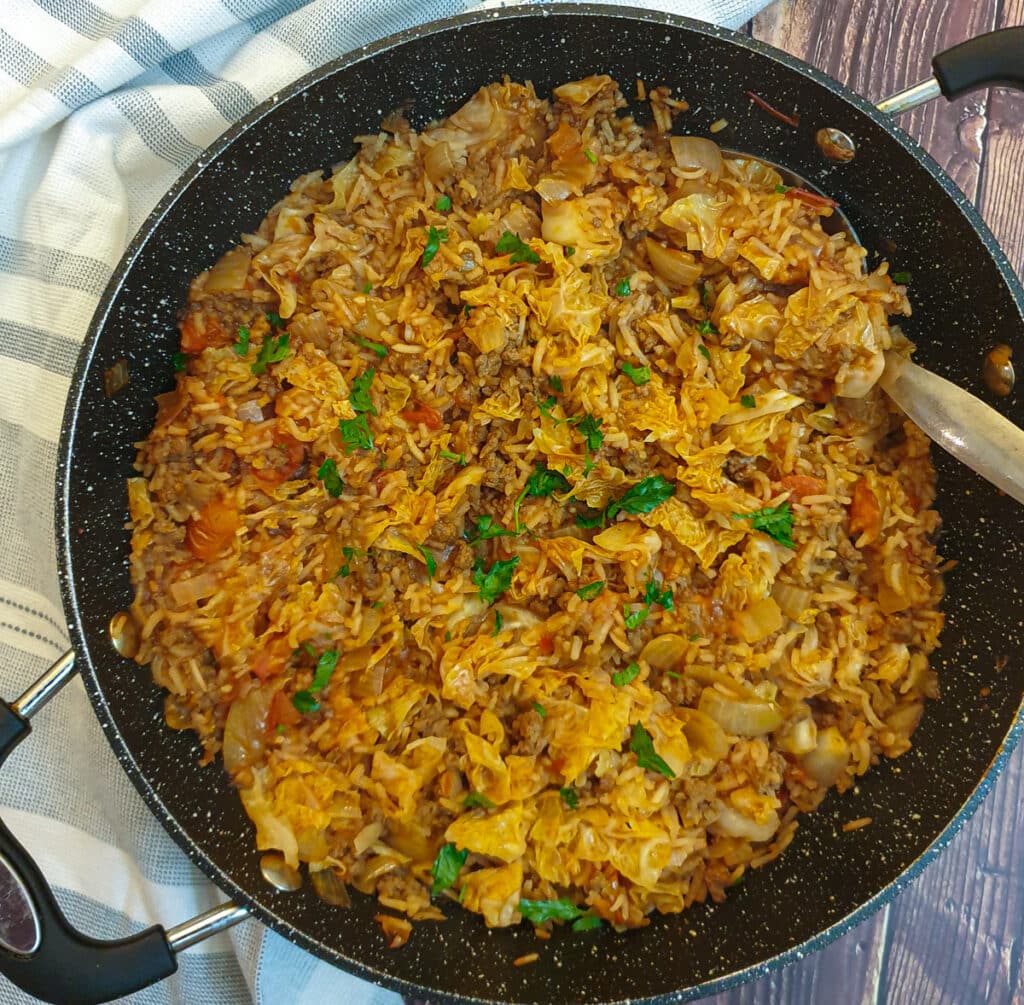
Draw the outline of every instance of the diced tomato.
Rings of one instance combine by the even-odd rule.
[[[826,378],[822,380],[821,384],[810,396],[811,400],[818,404],[827,404],[834,396],[835,391],[834,382],[830,379]]]
[[[867,535],[867,544],[877,539],[881,526],[881,510],[878,500],[865,478],[861,478],[854,486],[849,510],[850,514],[850,532],[852,536]]]
[[[302,715],[295,707],[287,695],[282,691],[277,691],[272,698],[267,719],[267,731],[273,733],[278,725],[294,725],[302,720]]]
[[[199,513],[189,520],[186,531],[186,545],[193,555],[202,561],[212,561],[228,547],[240,525],[240,516],[234,504],[224,498],[217,498],[208,502]]]
[[[421,424],[432,430],[442,429],[443,421],[441,414],[435,409],[430,406],[417,402],[412,406],[399,413],[406,421],[417,425]]]
[[[543,656],[552,655],[554,651],[554,641],[552,637],[546,634],[542,635],[538,643],[538,650]]]
[[[790,492],[790,498],[795,501],[802,501],[803,497],[817,495],[823,493],[826,486],[823,480],[809,476],[797,474],[791,474],[780,479],[781,490]]]
[[[190,354],[198,354],[208,347],[226,345],[229,341],[220,323],[215,317],[209,316],[199,311],[189,312],[180,324],[181,343],[181,351]]]
[[[268,486],[276,486],[292,478],[305,460],[305,445],[286,432],[276,431],[273,436],[272,445],[264,456],[265,462],[264,466],[252,468],[254,476]]]

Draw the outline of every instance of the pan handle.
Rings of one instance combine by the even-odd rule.
[[[975,37],[936,55],[932,61],[934,76],[892,96],[878,103],[877,107],[886,114],[899,115],[941,95],[952,100],[979,88],[996,86],[1024,90],[1024,26],[1003,29]]]
[[[123,940],[97,941],[82,934],[67,921],[37,864],[0,820],[0,973],[26,992],[43,1001],[65,1005],[97,1005],[139,990],[168,976],[177,970],[177,952],[247,917],[245,909],[228,904],[168,931],[157,925]],[[74,652],[68,651],[14,703],[0,702],[0,764],[31,730],[29,719],[74,676]]]

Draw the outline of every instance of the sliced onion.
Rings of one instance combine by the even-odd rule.
[[[655,273],[667,282],[683,286],[690,286],[697,282],[702,273],[702,267],[691,254],[667,247],[648,237],[645,241],[648,256]]]
[[[777,581],[772,590],[772,597],[785,616],[793,620],[797,620],[809,609],[812,597],[812,591],[785,582]]]
[[[711,824],[711,829],[730,836],[748,840],[761,842],[770,840],[778,830],[780,821],[777,814],[773,811],[764,823],[759,823],[723,803],[717,803],[719,814],[717,820]]]
[[[333,906],[347,908],[352,906],[350,896],[346,885],[335,870],[330,868],[310,872],[310,879],[313,887],[320,899]]]
[[[706,688],[702,693],[699,703],[699,710],[718,723],[726,733],[739,736],[751,737],[762,736],[775,730],[782,724],[784,717],[778,705],[774,702],[755,700],[741,700],[729,698],[712,688]]]
[[[723,160],[720,148],[712,141],[705,138],[693,136],[674,136],[669,139],[670,146],[676,165],[685,170],[704,169],[711,178],[716,180],[722,175]]]
[[[213,595],[220,587],[220,576],[215,572],[209,571],[196,576],[176,581],[171,584],[169,589],[175,604],[179,607],[195,605],[198,601]]]
[[[814,750],[806,754],[802,759],[802,765],[809,775],[824,787],[830,787],[836,782],[848,765],[850,752],[847,742],[838,729],[833,726],[818,731],[817,742]]]
[[[730,748],[730,744],[721,726],[707,714],[697,709],[684,707],[677,709],[677,714],[684,723],[684,733],[689,744],[694,751],[704,752],[716,761],[726,757]]]
[[[733,620],[735,630],[740,637],[749,644],[756,644],[780,629],[783,624],[782,612],[774,599],[767,597],[752,604],[735,615]]]
[[[815,749],[817,744],[817,730],[816,723],[809,714],[803,718],[788,722],[775,737],[775,745],[782,751],[799,756],[807,754]]]
[[[652,638],[641,650],[640,657],[648,663],[652,668],[663,671],[672,670],[681,663],[689,647],[689,643],[683,636],[673,633],[665,633]]]
[[[245,697],[237,699],[232,703],[225,721],[223,747],[223,758],[226,769],[232,774],[257,763],[263,758],[266,736],[266,724],[274,689],[268,688],[253,688]]]

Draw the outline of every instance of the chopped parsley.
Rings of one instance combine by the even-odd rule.
[[[710,309],[712,298],[712,286],[708,283],[703,283],[701,291],[701,303],[706,309]]]
[[[584,586],[575,591],[578,596],[585,601],[589,601],[594,599],[602,593],[606,585],[605,581],[598,580]]]
[[[653,577],[649,579],[646,587],[644,600],[649,605],[657,604],[666,610],[674,610],[674,603],[671,589],[667,589],[659,591],[657,582]]]
[[[756,399],[754,395],[748,394],[741,395],[740,401],[743,408],[752,409],[756,407]]]
[[[627,630],[634,630],[642,624],[648,619],[650,612],[650,605],[645,604],[633,610],[629,604],[623,606],[624,622]]]
[[[268,364],[281,361],[289,355],[289,334],[286,333],[276,337],[270,335],[261,345],[256,361],[251,366],[251,372],[255,375],[263,374],[267,368]]]
[[[469,543],[474,544],[481,541],[504,536],[516,536],[516,532],[505,529],[495,522],[494,517],[490,515],[484,514],[477,517],[470,517],[476,524],[475,530],[468,532],[466,536]]]
[[[494,247],[498,254],[510,254],[510,260],[511,264],[526,263],[538,264],[541,260],[540,256],[530,248],[528,244],[512,232],[505,230]]]
[[[370,388],[376,371],[371,367],[353,380],[349,400],[354,410],[358,413],[368,413],[376,416],[377,412],[370,397]]]
[[[531,704],[533,708],[542,719],[547,717],[547,712],[543,705],[536,701],[532,701]]]
[[[347,455],[358,449],[373,450],[373,438],[370,431],[366,414],[359,414],[356,418],[339,420],[339,427]]]
[[[698,332],[702,335],[717,334],[718,330],[710,320],[703,320],[698,326]]]
[[[518,906],[519,913],[528,921],[535,925],[539,925],[549,921],[573,921],[572,930],[577,933],[598,927],[602,924],[601,919],[587,911],[575,905],[566,898],[555,900],[547,900],[543,901],[520,899]]]
[[[583,472],[584,476],[588,475],[595,465],[592,457],[600,448],[604,439],[604,434],[599,430],[604,419],[598,419],[588,413],[577,425],[577,429],[583,437],[586,445],[585,462]]]
[[[292,700],[293,705],[297,710],[304,714],[318,710],[320,706],[314,695],[326,688],[334,672],[338,662],[339,654],[337,650],[325,650],[320,656],[314,670],[313,679],[308,689],[297,691]]]
[[[450,642],[452,639],[452,634],[450,630],[446,630],[444,638],[444,642]]]
[[[564,251],[565,257],[572,257],[576,252],[576,248],[573,246],[566,246]]]
[[[187,356],[184,352],[178,351],[172,355],[172,365],[175,372],[181,372],[185,370],[187,363]]]
[[[697,345],[697,349],[706,360],[711,361],[710,353],[707,347],[702,344]]]
[[[619,687],[624,686],[636,679],[640,672],[640,668],[637,662],[632,662],[624,670],[617,672],[612,675],[612,680],[614,685]]]
[[[446,195],[441,196],[435,201],[434,208],[437,212],[449,212],[452,207],[452,201],[450,197]]]
[[[389,351],[387,347],[381,344],[370,341],[361,337],[357,337],[356,341],[361,346],[373,352],[381,359],[387,356]]]
[[[472,791],[463,799],[462,806],[467,809],[474,808],[482,808],[487,809],[494,808],[495,804],[489,798],[478,792]]]
[[[455,462],[462,466],[466,465],[465,453],[456,454],[452,452],[444,450],[440,450],[439,455],[443,458]]]
[[[588,148],[584,150],[584,154],[588,160],[593,164],[597,164],[598,158],[591,149]]]
[[[579,802],[578,795],[572,787],[563,787],[559,790],[562,800],[569,809],[577,809]]]
[[[640,723],[636,723],[633,728],[629,750],[636,755],[638,765],[644,769],[658,772],[670,779],[675,777],[674,772],[667,763],[655,752],[651,735]]]
[[[900,285],[908,285],[911,281],[911,273],[907,271],[900,271],[892,274],[892,278],[894,282]]]
[[[522,529],[519,518],[519,510],[522,502],[526,497],[537,498],[547,497],[558,491],[568,491],[571,487],[565,476],[559,472],[548,469],[542,462],[536,466],[534,471],[527,480],[526,485],[515,501],[513,512],[514,516],[514,524],[517,533]]]
[[[752,528],[763,532],[779,543],[788,548],[794,548],[795,544],[792,538],[793,518],[792,510],[789,502],[785,502],[777,507],[767,507],[745,514],[732,514],[732,518],[738,520],[749,520]]]
[[[238,335],[237,340],[233,347],[234,351],[238,356],[243,357],[249,353],[251,333],[247,326],[241,325],[238,329]]]
[[[285,324],[280,315],[275,312],[266,312],[265,317],[269,325],[274,328],[279,329],[283,328]]]
[[[432,225],[428,227],[428,236],[422,256],[421,263],[422,267],[426,267],[433,260],[440,248],[440,245],[447,242],[449,238],[448,228],[437,229]]]
[[[779,182],[775,187],[774,191],[778,194],[783,194],[787,193],[791,188]]]
[[[555,392],[562,393],[563,389],[563,382],[561,376],[550,376],[548,379],[548,383]]]
[[[698,641],[702,636],[698,633],[694,633],[689,636],[688,641],[693,642]]]
[[[431,867],[431,875],[433,879],[431,894],[437,895],[453,885],[468,856],[468,849],[458,850],[454,844],[449,843],[442,846]]]
[[[562,466],[561,473],[567,477],[571,474],[572,470],[571,465],[567,464]]]
[[[317,477],[323,482],[328,494],[337,499],[341,494],[344,488],[344,484],[342,479],[338,472],[336,462],[331,458],[327,458],[322,464],[317,472]]]
[[[503,618],[499,610],[495,610],[495,623],[492,636],[497,636],[501,631],[503,624]]]
[[[550,396],[545,399],[537,403],[538,411],[546,418],[558,424],[565,421],[556,419],[551,413],[551,410],[557,402],[554,396]]]
[[[510,587],[516,567],[521,558],[517,555],[510,559],[497,561],[485,572],[483,560],[479,558],[474,566],[472,582],[478,589],[480,597],[486,604],[494,603],[496,599]]]
[[[424,557],[429,578],[433,579],[437,570],[437,564],[433,555],[425,546],[417,545],[418,549]]]
[[[670,678],[678,680],[682,680],[682,675],[675,671],[666,671],[666,676],[670,677]]]
[[[614,290],[615,294],[620,297],[628,297],[632,293],[629,277],[627,276],[616,283]]]
[[[362,293],[366,295],[370,294],[372,292],[373,286],[371,282],[368,279],[364,284],[362,288]]]
[[[621,363],[620,369],[635,385],[642,386],[650,382],[651,378],[651,372],[650,367],[645,366],[641,367],[635,366],[628,362]]]
[[[675,494],[675,485],[660,475],[653,475],[632,486],[620,499],[609,504],[606,511],[608,519],[612,519],[619,512],[634,514],[648,513]]]
[[[350,564],[352,558],[365,555],[366,553],[350,547],[346,546],[342,548],[342,553],[346,560],[337,573],[335,579],[339,576],[343,578],[347,577],[351,571]]]
[[[475,309],[476,305],[470,305],[468,304],[464,306],[463,312],[466,318],[469,318],[472,311]]]

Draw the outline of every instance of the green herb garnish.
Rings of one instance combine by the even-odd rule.
[[[547,497],[558,491],[568,491],[571,487],[565,476],[559,472],[548,469],[542,462],[535,469],[528,479],[524,488],[516,499],[513,512],[514,518],[514,526],[517,533],[522,530],[519,518],[519,510],[522,502],[526,497],[536,498]]]
[[[437,212],[449,212],[452,207],[452,201],[450,197],[446,195],[442,195],[435,201],[434,208]]]
[[[675,485],[659,474],[644,479],[632,487],[618,500],[611,503],[607,509],[607,516],[610,520],[619,512],[634,514],[643,514],[648,513],[675,494]]]
[[[432,895],[437,895],[453,885],[468,856],[468,849],[458,850],[454,844],[449,843],[442,846],[433,863],[431,870],[433,882],[431,891]]]
[[[634,680],[640,674],[640,668],[637,662],[632,662],[623,670],[612,674],[612,681],[615,686],[624,686]]]
[[[505,529],[495,522],[494,517],[490,515],[484,514],[477,517],[470,517],[476,524],[475,530],[466,535],[468,542],[474,544],[480,541],[505,536],[516,536],[516,532]]]
[[[548,383],[555,392],[559,393],[563,393],[563,379],[559,376],[550,376],[548,379]]]
[[[623,362],[620,368],[625,375],[637,386],[642,386],[650,382],[651,378],[651,371],[649,367],[645,366],[641,367],[635,366],[628,362]]]
[[[674,603],[671,589],[667,589],[659,591],[657,582],[652,576],[649,580],[645,589],[644,601],[650,605],[657,604],[666,610],[674,610]]]
[[[527,243],[520,239],[518,235],[506,230],[495,245],[495,249],[498,254],[510,254],[510,260],[511,264],[526,263],[538,264],[541,260],[539,255],[531,249]]]
[[[708,348],[702,344],[697,345],[697,349],[701,354],[704,358],[710,362],[711,357]]]
[[[629,277],[625,277],[617,282],[614,288],[615,294],[620,297],[626,297],[630,295],[632,291],[631,290]]]
[[[440,450],[439,455],[443,458],[455,462],[464,467],[466,463],[465,453],[456,454],[446,450]]]
[[[387,356],[389,351],[387,347],[381,344],[370,341],[361,337],[357,337],[356,340],[359,345],[373,352],[381,359]]]
[[[571,809],[577,809],[579,802],[578,795],[572,787],[562,787],[559,791],[562,799],[566,806]]]
[[[266,320],[271,327],[278,329],[285,327],[285,323],[278,313],[274,312],[267,312],[265,315]]]
[[[308,689],[298,691],[293,697],[292,701],[295,708],[304,714],[318,710],[320,706],[313,696],[327,686],[337,666],[339,655],[338,650],[325,650],[320,656],[314,671],[313,679]]]
[[[789,502],[785,502],[777,507],[767,507],[745,514],[732,514],[733,519],[741,520],[745,519],[750,521],[752,528],[763,532],[782,545],[791,549],[796,547],[792,538],[793,518],[793,513]]]
[[[565,257],[572,257],[576,252],[576,248],[573,246],[566,246],[564,252]]]
[[[635,609],[631,609],[631,605],[623,605],[624,624],[627,630],[634,630],[642,624],[648,619],[650,612],[650,605],[645,604]]]
[[[373,450],[373,438],[370,431],[366,414],[359,414],[356,418],[339,420],[339,427],[347,455],[358,449]]]
[[[338,472],[336,462],[331,458],[327,458],[322,464],[317,472],[317,477],[323,482],[328,494],[334,498],[338,498],[341,494],[344,488],[344,484],[342,479]]]
[[[234,351],[238,356],[243,357],[247,355],[249,351],[251,334],[250,329],[243,325],[238,327],[238,335],[237,340],[233,347]]]
[[[718,330],[710,320],[703,320],[698,326],[698,332],[702,335],[717,334]]]
[[[591,149],[588,148],[584,150],[584,154],[588,160],[593,164],[597,164],[598,158]]]
[[[417,545],[418,550],[422,553],[425,559],[428,576],[432,580],[437,570],[437,564],[433,555],[425,546]]]
[[[585,462],[583,472],[584,476],[588,475],[595,465],[591,457],[600,449],[604,439],[604,434],[599,430],[604,419],[598,419],[589,414],[584,416],[576,427],[583,437],[585,442]]]
[[[674,778],[675,774],[666,762],[655,752],[651,735],[640,723],[636,723],[633,728],[629,750],[636,755],[638,765],[645,769],[658,772],[670,779]]]
[[[531,704],[533,708],[542,719],[547,717],[547,712],[543,705],[536,701],[532,701]]]
[[[682,676],[678,672],[672,671],[666,671],[666,676],[677,680],[681,680]]]
[[[774,191],[778,194],[783,194],[787,193],[790,189],[790,187],[784,184],[780,183],[775,186]]]
[[[551,410],[557,402],[554,396],[550,396],[542,401],[537,402],[538,409],[544,417],[558,424],[566,420],[559,420],[551,414]]]
[[[495,622],[492,637],[499,634],[503,625],[503,618],[499,610],[495,610]]]
[[[255,375],[263,374],[267,368],[268,364],[281,361],[286,358],[289,352],[289,334],[286,333],[276,337],[270,335],[261,345],[256,361],[251,366],[251,372]]]
[[[741,396],[740,400],[742,408],[752,409],[756,407],[756,400],[755,395],[745,394]]]
[[[371,282],[368,279],[364,284],[362,288],[362,292],[364,295],[368,295],[372,292],[373,286]]]
[[[555,900],[536,901],[523,899],[519,901],[518,907],[519,911],[525,919],[536,925],[554,920],[565,921],[570,921],[583,917],[587,912],[573,904],[565,898]]]
[[[440,245],[447,242],[449,238],[448,228],[437,229],[432,225],[428,227],[428,238],[422,255],[421,264],[424,268],[433,260],[440,248]]]
[[[601,918],[594,914],[588,913],[576,920],[571,926],[571,930],[576,933],[585,932],[601,927],[603,923]]]
[[[370,396],[370,388],[376,371],[371,367],[353,380],[349,400],[354,410],[358,413],[368,413],[376,416],[377,412]]]
[[[485,572],[483,560],[479,558],[474,566],[472,582],[478,589],[480,597],[486,604],[494,603],[496,599],[510,587],[516,567],[521,558],[517,555],[510,559],[497,561]]]
[[[589,601],[594,599],[602,593],[606,585],[605,581],[598,580],[584,586],[575,591],[578,596],[585,601]]]
[[[365,555],[366,553],[350,547],[346,546],[341,549],[346,561],[340,568],[335,578],[339,576],[343,578],[347,577],[351,573],[350,564],[352,558]]]
[[[892,280],[899,285],[908,285],[911,281],[911,273],[907,271],[900,271],[892,274]]]
[[[292,703],[296,710],[303,714],[307,714],[319,710],[320,706],[318,702],[309,690],[302,690],[295,693],[292,699]]]
[[[187,356],[184,352],[178,351],[171,356],[173,370],[176,372],[181,372],[185,370],[187,363]]]
[[[488,798],[482,794],[474,791],[468,794],[462,802],[463,807],[467,809],[474,808],[483,808],[487,809],[494,808],[495,804]]]

